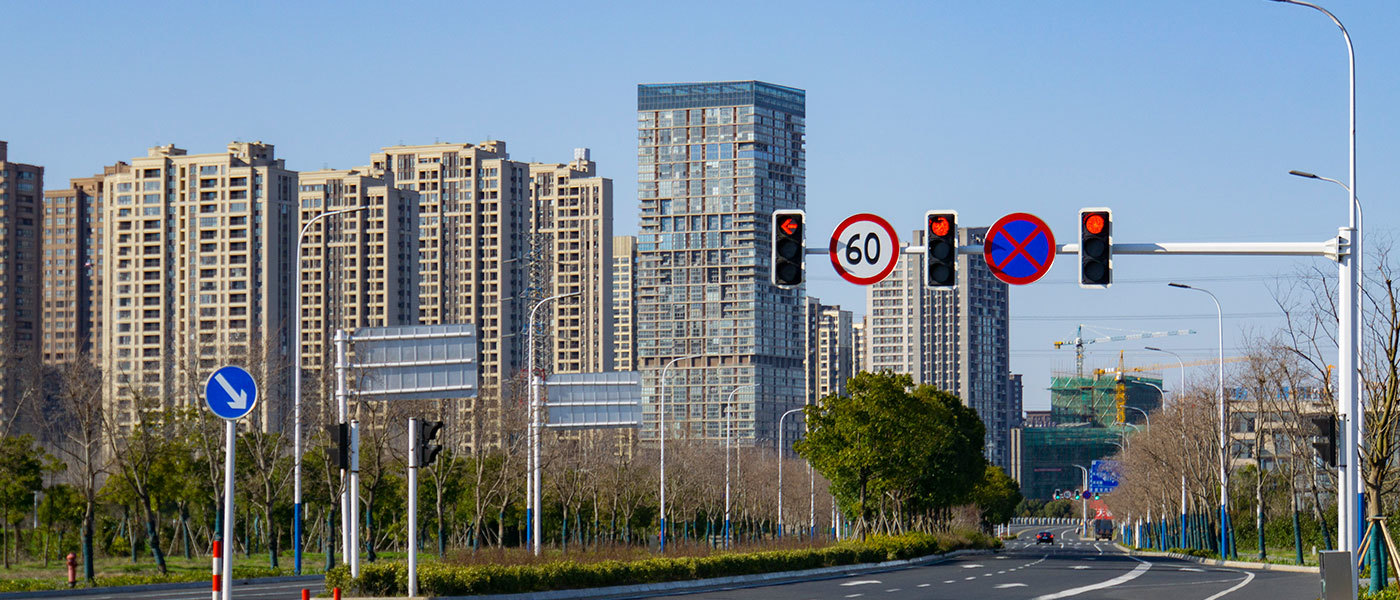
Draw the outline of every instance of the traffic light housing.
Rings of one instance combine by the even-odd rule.
[[[1111,210],[1107,208],[1086,208],[1080,210],[1079,217],[1080,241],[1079,248],[1080,264],[1079,271],[1081,288],[1108,288],[1112,282],[1112,219]]]
[[[445,424],[440,421],[421,421],[418,428],[418,438],[417,442],[419,466],[423,467],[430,466],[443,449],[442,445],[432,443]]]
[[[925,222],[926,227],[925,286],[932,289],[955,289],[957,280],[958,240],[957,217],[956,210],[927,211]]]
[[[335,465],[342,470],[348,470],[350,467],[350,430],[349,423],[341,423],[327,427],[335,445],[334,452]]]
[[[1335,415],[1328,414],[1326,415],[1314,415],[1308,417],[1316,430],[1318,439],[1311,442],[1314,448],[1328,467],[1337,467],[1337,419]]]
[[[801,285],[805,279],[805,212],[801,210],[778,210],[772,214],[772,263],[771,282],[780,287],[789,288]]]

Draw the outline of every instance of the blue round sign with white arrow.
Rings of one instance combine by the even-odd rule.
[[[257,402],[257,386],[251,374],[243,368],[229,365],[218,369],[206,382],[206,402],[212,412],[223,419],[232,420],[242,418],[252,411]]]

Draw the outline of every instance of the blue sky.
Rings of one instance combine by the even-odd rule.
[[[887,217],[902,234],[915,229],[926,209],[956,208],[964,225],[987,225],[1006,212],[1033,211],[1054,227],[1062,243],[1075,236],[1075,212],[1086,205],[1114,208],[1116,241],[1313,241],[1328,238],[1345,219],[1345,193],[1333,185],[1286,176],[1293,168],[1347,180],[1346,54],[1339,31],[1319,12],[1262,0],[1155,2],[929,2],[483,3],[6,3],[0,34],[10,85],[0,101],[0,138],[10,141],[10,160],[46,165],[50,187],[167,142],[198,152],[217,151],[233,139],[269,141],[294,170],[355,166],[383,145],[503,138],[517,160],[567,161],[574,146],[589,146],[604,173],[614,178],[618,232],[635,232],[635,84],[645,82],[758,79],[805,89],[808,94],[808,207],[811,243],[822,245],[830,229],[857,206]],[[1165,282],[1178,279],[1216,291],[1224,305],[1227,355],[1240,352],[1246,337],[1279,326],[1269,287],[1310,260],[1119,256],[1112,290],[1079,290],[1073,256],[1062,256],[1044,281],[1012,291],[1012,368],[1025,374],[1027,408],[1044,407],[1051,370],[1072,368],[1073,351],[1051,349],[1081,322],[1123,330],[1196,329],[1198,335],[1159,341],[1191,358],[1210,358],[1215,350],[1213,307],[1203,295],[1168,289]],[[1359,84],[1359,196],[1367,202],[1372,246],[1394,235],[1397,125],[1400,9],[1394,2],[1332,2],[1329,7],[1349,26],[1356,46]],[[810,294],[863,311],[865,290],[842,282],[822,260],[809,262]],[[1130,363],[1159,362],[1139,344],[1091,346],[1090,364],[1107,364],[1124,348]]]

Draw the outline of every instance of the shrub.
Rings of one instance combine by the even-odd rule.
[[[529,565],[454,565],[438,563],[419,564],[420,593],[427,595],[458,595],[536,592],[550,590],[666,582],[805,569],[914,558],[966,548],[999,548],[1001,542],[979,533],[937,534],[912,533],[898,536],[872,536],[863,541],[845,541],[826,547],[801,549],[719,554],[700,557],[653,557],[629,561],[609,560],[586,564],[565,560]],[[407,566],[402,562],[363,563],[359,578],[350,578],[347,566],[338,566],[327,573],[326,586],[366,596],[388,596],[405,595],[407,587]]]

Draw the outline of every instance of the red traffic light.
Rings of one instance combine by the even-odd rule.
[[[1102,233],[1105,227],[1106,223],[1103,213],[1090,213],[1085,216],[1084,226],[1087,232],[1096,235]]]
[[[942,216],[929,218],[929,226],[934,235],[941,237],[947,235],[950,228],[950,224],[947,218]]]
[[[779,228],[785,233],[789,235],[796,233],[800,226],[796,219],[789,217],[783,220]]]

